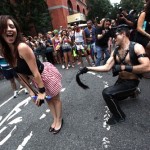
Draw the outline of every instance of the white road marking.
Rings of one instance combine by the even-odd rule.
[[[25,106],[24,107],[29,103],[30,100],[31,102],[31,97],[29,97],[27,98],[21,102],[17,104],[13,110],[3,119],[3,116],[0,116],[0,127],[7,121],[8,121],[18,114],[20,111],[21,113],[21,107]],[[6,126],[2,127],[2,129],[0,129],[0,134],[6,130],[7,128],[8,130],[8,126],[7,125],[9,125],[9,127],[14,124],[18,124],[16,123],[22,122],[23,118],[22,120],[22,117],[18,117],[10,121]],[[15,125],[13,128],[6,137],[5,137],[0,141],[0,145],[2,145],[11,137],[13,132],[17,129],[17,126]],[[31,130],[30,136],[29,134],[25,139],[24,137],[24,140],[21,145],[18,146],[17,150],[22,150],[32,136],[33,135]],[[0,106],[1,107],[3,106],[11,100],[13,99],[13,96],[11,97],[3,103]],[[46,117],[46,114],[44,114],[39,118],[42,119]],[[64,88],[60,91],[63,92],[67,89],[65,88]],[[46,112],[49,113],[50,111],[50,109],[47,109]],[[22,88],[19,92],[19,93],[25,90],[23,89]]]
[[[109,114],[109,110],[107,106],[105,106],[106,111],[105,109],[105,111],[106,115],[105,113],[104,118],[103,127],[106,128],[107,132],[108,131],[110,130],[110,126],[108,125],[107,125],[106,121],[109,119],[110,115]],[[102,141],[102,146],[103,148],[107,148],[110,147],[110,142],[108,138],[106,137],[104,137]],[[104,87],[105,88],[109,87],[108,82],[107,81],[103,81]],[[96,73],[92,72],[88,72],[89,74],[96,75]],[[102,78],[104,76],[97,75],[98,78]]]
[[[47,113],[50,112],[50,109],[47,109],[46,111]]]
[[[46,114],[41,114],[43,115],[39,118],[40,120],[46,117]]]
[[[25,146],[29,140],[30,140],[33,135],[32,130],[28,136],[24,138],[23,143],[22,141],[21,145],[18,146],[17,150],[22,150]]]
[[[103,127],[106,128],[107,132],[108,131],[110,130],[110,126],[106,124],[108,123],[105,122],[107,122],[110,116],[108,107],[106,105],[105,107],[105,113],[104,118]]]
[[[97,75],[98,78],[102,78],[104,76]]]
[[[89,71],[90,72],[86,72],[89,74],[96,75],[96,73]]]
[[[5,122],[10,120],[11,119],[21,111],[21,108],[19,107],[23,106],[25,107],[29,102],[31,99],[31,97],[29,97],[27,98],[21,102],[17,104],[13,110],[3,119],[1,118],[0,126],[2,126]],[[13,132],[14,132],[15,129],[16,131],[17,126],[15,125],[14,127],[5,138],[2,138],[4,139],[0,141],[0,145],[2,145],[11,137]],[[22,121],[22,117],[18,117],[12,120],[12,121],[7,124],[10,125],[16,124]],[[0,131],[0,133],[4,132],[5,129],[6,131],[7,127],[6,125],[5,127],[3,127]]]
[[[19,90],[18,93],[19,94],[23,91],[25,91],[25,88],[23,88]]]
[[[29,97],[27,98],[18,104],[17,105],[4,119],[0,122],[0,126],[6,121],[7,121],[13,117],[21,111],[20,107],[22,106],[26,106],[29,102],[31,99],[31,97]]]
[[[61,92],[63,92],[67,89],[65,88],[63,88],[62,87]]]
[[[104,81],[103,80],[104,88],[105,88],[109,87],[108,82]]]
[[[16,118],[7,124],[10,124],[8,125],[16,124],[22,121],[22,117],[18,117]]]
[[[106,149],[111,146],[109,145],[110,143],[109,139],[106,137],[104,137],[102,141],[103,142],[102,147]]]
[[[16,130],[17,126],[15,125],[14,127],[8,135],[1,141],[0,140],[0,145],[3,145],[11,136],[13,131]]]
[[[11,97],[6,101],[0,105],[0,108],[14,98],[12,97],[14,96]]]
[[[105,128],[108,132],[110,130],[110,126],[109,125],[108,126],[106,122],[107,122],[110,116],[109,112],[110,113],[108,106],[105,106],[105,112],[104,117],[103,128]],[[108,149],[106,148],[110,147],[110,142],[108,138],[106,137],[104,137],[102,141],[102,148],[104,149]],[[104,89],[108,87],[109,87],[108,82],[107,81],[103,81],[104,87]]]
[[[10,98],[0,105],[0,108],[11,100],[15,98],[12,96]],[[21,93],[24,89],[22,89],[17,93]]]
[[[0,130],[0,134],[1,133],[8,128],[6,126],[4,127]]]
[[[2,116],[0,116],[0,122],[2,120]]]

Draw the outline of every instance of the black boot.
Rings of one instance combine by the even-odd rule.
[[[124,122],[125,121],[125,117],[121,118],[118,118],[113,115],[112,116],[112,117],[107,120],[109,121],[105,122],[109,125],[113,125],[117,123]]]

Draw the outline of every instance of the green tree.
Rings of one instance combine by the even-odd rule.
[[[47,5],[45,1],[43,0],[16,0],[16,3],[10,3],[10,0],[1,0],[2,2],[0,6],[2,8],[0,12],[0,14],[6,14],[11,15],[15,18],[17,19],[21,26],[23,32],[28,35],[33,33],[29,33],[29,32],[31,28],[35,28],[37,33],[40,32],[46,32],[52,28],[51,21]]]
[[[108,17],[112,19],[115,19],[117,15],[117,14],[119,11],[119,7],[121,7],[126,10],[129,11],[133,9],[135,9],[137,11],[137,15],[142,9],[143,11],[143,7],[144,5],[143,0],[137,0],[139,1],[133,0],[121,0],[120,4],[116,3],[113,6],[111,5],[109,0],[87,0],[87,7],[89,12],[88,13],[87,18],[90,19],[94,20],[97,17],[99,17],[99,19],[106,17]]]
[[[92,19],[93,20],[97,17],[100,19],[105,17],[109,17],[110,13],[111,14],[110,10],[111,10],[113,6],[111,4],[109,0],[87,0],[88,15],[87,16],[88,19]]]
[[[13,7],[13,6],[10,2],[10,0],[1,0],[0,5],[0,9],[1,7],[0,11],[0,15],[14,15],[15,13]]]
[[[123,9],[130,11],[132,9],[138,10],[136,11],[139,12],[143,9],[144,4],[143,1],[144,0],[136,0],[138,1],[134,0],[121,0],[120,5]]]

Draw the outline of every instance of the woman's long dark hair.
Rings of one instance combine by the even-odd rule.
[[[0,18],[0,43],[2,47],[1,52],[1,53],[3,56],[13,68],[16,62],[16,58],[18,57],[18,52],[17,48],[20,42],[22,41],[20,28],[18,24],[14,19],[12,19],[14,18],[8,15],[1,15]],[[13,54],[9,46],[4,39],[3,40],[2,33],[4,33],[6,31],[7,27],[7,23],[8,19],[9,19],[13,22],[15,26],[17,31],[17,35],[16,39],[14,43],[14,52]]]
[[[146,20],[150,21],[150,0],[147,0],[146,3],[145,11],[146,13]]]

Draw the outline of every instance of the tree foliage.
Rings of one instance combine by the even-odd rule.
[[[112,5],[111,4],[109,0],[87,0],[87,7],[89,12],[88,13],[88,14],[87,18],[90,19],[94,20],[97,17],[99,17],[99,19],[103,18],[108,17],[112,19],[115,19],[117,15],[117,14],[119,11],[119,7],[121,7],[126,10],[129,11],[133,9],[137,11],[138,14],[143,8],[143,0],[121,0],[120,4],[116,3]]]
[[[100,19],[106,17],[108,17],[110,13],[110,11],[112,8],[112,6],[109,0],[87,0],[87,4],[88,12],[87,18],[90,19],[95,20],[96,16],[97,17]]]
[[[123,9],[130,11],[132,9],[137,10],[139,12],[142,10],[144,5],[143,0],[136,0],[138,1],[134,0],[121,0],[120,5]]]
[[[52,25],[51,27],[50,17],[47,5],[44,0],[16,0],[16,3],[10,3],[10,0],[1,0],[0,6],[1,10],[0,9],[0,14],[11,15],[18,21],[21,26],[22,29],[24,33],[29,34],[29,29],[30,31],[31,26],[35,28],[37,32],[45,32],[51,29]]]

